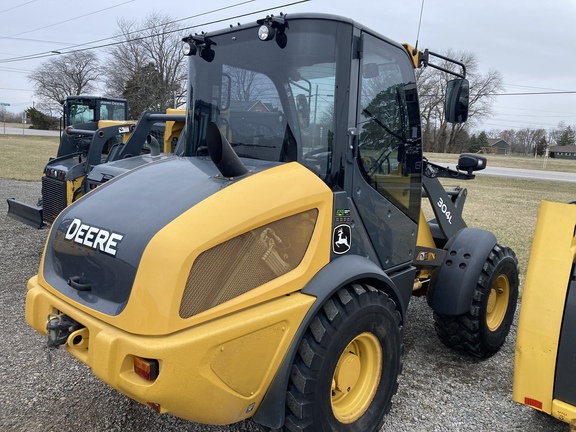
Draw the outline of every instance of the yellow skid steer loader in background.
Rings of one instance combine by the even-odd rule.
[[[64,130],[61,136],[57,155],[48,162],[43,171],[41,197],[36,205],[31,205],[12,198],[8,199],[8,215],[13,218],[36,228],[40,228],[46,224],[51,224],[62,210],[98,185],[113,177],[149,161],[143,155],[157,156],[162,152],[170,154],[174,148],[184,124],[184,110],[169,109],[165,114],[146,112],[142,115],[138,122],[127,120],[128,104],[125,99],[83,95],[68,97],[62,101]],[[98,176],[94,173],[94,180],[88,182],[88,176],[95,167],[110,164],[117,160],[131,158],[130,162],[105,169],[106,175]],[[163,140],[162,144],[158,143],[158,139]]]

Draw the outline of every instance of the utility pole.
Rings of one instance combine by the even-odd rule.
[[[6,107],[11,105],[8,103],[6,103],[0,102],[0,106],[2,107],[3,118],[4,128],[4,136],[6,133],[6,124],[5,119]]]

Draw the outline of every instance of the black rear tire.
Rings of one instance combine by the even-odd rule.
[[[468,312],[462,315],[455,316],[445,315],[434,312],[435,329],[442,342],[449,347],[482,358],[488,358],[497,352],[504,343],[513,320],[517,304],[519,280],[517,259],[513,251],[507,247],[495,245],[486,260],[478,280]]]
[[[377,431],[383,423],[384,415],[390,411],[392,396],[396,393],[398,376],[401,370],[402,336],[401,317],[394,302],[385,294],[368,285],[353,284],[338,291],[320,310],[305,333],[293,364],[287,392],[285,430],[303,432],[320,431],[365,432]]]

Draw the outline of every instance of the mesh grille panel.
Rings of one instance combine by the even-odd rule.
[[[318,211],[314,209],[282,219],[240,235],[208,250],[199,255],[193,265],[188,278],[182,299],[179,313],[182,318],[187,318],[234,298],[286,273],[296,267],[303,258],[311,238]]]
[[[46,176],[42,176],[42,190],[43,220],[48,223],[52,223],[58,215],[67,205],[66,192],[66,182]]]

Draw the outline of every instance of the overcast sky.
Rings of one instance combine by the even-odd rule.
[[[562,121],[576,126],[576,0],[425,0],[418,48],[440,52],[449,48],[476,53],[482,73],[494,68],[502,74],[506,93],[524,94],[498,96],[494,106],[496,114],[482,125],[485,130],[532,127],[550,129]],[[292,13],[308,11],[337,14],[349,17],[399,42],[416,43],[422,0],[311,0],[306,2],[269,0],[215,0],[211,1],[103,0],[92,2],[73,0],[1,0],[0,8],[0,102],[10,104],[8,111],[20,112],[32,105],[35,97],[27,77],[45,58],[14,61],[15,58],[57,51],[64,53],[74,45],[83,44],[99,45],[106,42],[95,42],[112,36],[117,28],[117,19],[121,17],[139,22],[152,11],[165,13],[175,19],[189,18],[181,23],[186,26],[197,26],[191,31],[210,31],[240,22],[251,22],[269,13]],[[208,23],[225,18],[223,22],[213,26]],[[252,11],[254,15],[237,18]],[[220,12],[208,13],[216,9]]]

